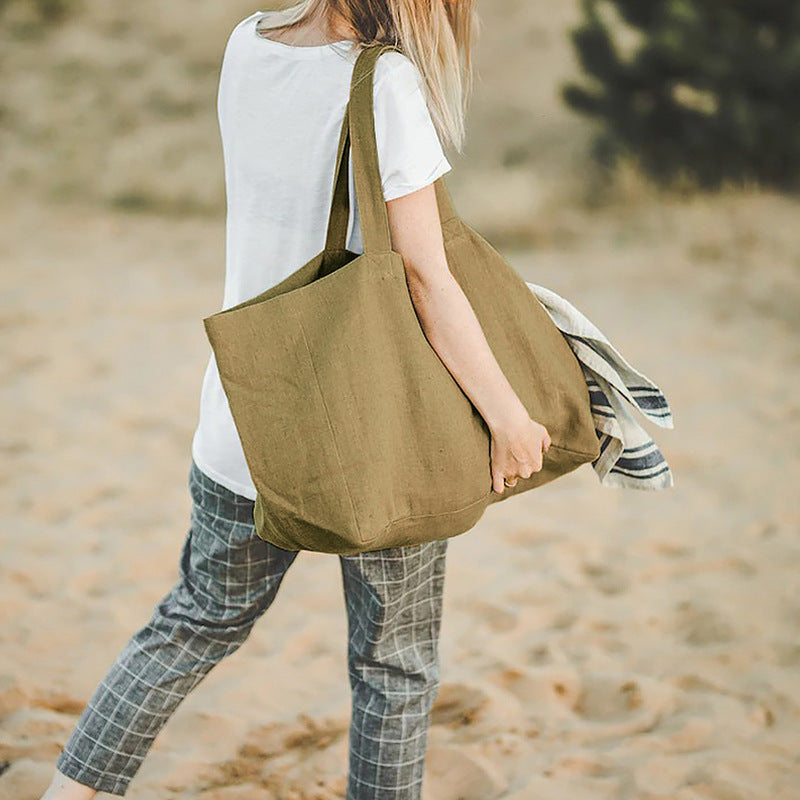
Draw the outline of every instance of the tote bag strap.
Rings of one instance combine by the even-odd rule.
[[[334,185],[329,215],[325,251],[345,250],[349,217],[348,157],[349,151],[349,102],[345,109],[344,117],[340,132],[334,176]]]
[[[373,78],[377,58],[386,50],[403,51],[395,45],[376,44],[365,47],[358,56],[353,69],[349,99],[340,132],[331,205],[325,250],[344,250],[346,246],[346,235],[349,216],[348,175],[348,154],[352,144],[354,178],[363,244],[365,253],[383,253],[391,250],[391,239],[380,173],[375,133],[373,99],[374,95]],[[442,176],[434,182],[441,223],[457,216],[444,180]]]

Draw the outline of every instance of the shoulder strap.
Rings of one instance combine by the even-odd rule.
[[[358,205],[364,252],[379,253],[391,251],[391,240],[385,201],[382,190],[375,133],[373,99],[374,95],[373,78],[377,58],[386,50],[402,51],[396,45],[376,44],[363,48],[356,60],[352,75],[349,101],[346,108],[339,139],[334,186],[327,233],[326,250],[344,249],[349,212],[347,169],[349,149],[352,145],[354,181]],[[441,223],[457,215],[442,177],[434,181]]]

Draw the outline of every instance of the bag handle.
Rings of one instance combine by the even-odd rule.
[[[364,48],[356,60],[351,80],[350,95],[340,132],[325,250],[345,250],[347,227],[349,219],[348,170],[348,154],[352,143],[354,180],[364,249],[365,253],[382,253],[391,251],[391,239],[385,200],[382,189],[375,133],[373,99],[373,76],[377,58],[386,50],[403,51],[394,45],[377,43]],[[441,224],[457,216],[442,175],[434,183]]]
[[[329,215],[325,247],[325,251],[345,251],[349,214],[348,157],[349,149],[349,101],[346,106],[339,139],[334,177],[334,185]]]

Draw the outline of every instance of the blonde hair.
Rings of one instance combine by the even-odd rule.
[[[475,6],[475,0],[299,0],[289,6],[275,11],[260,18],[259,29],[288,30],[308,20],[323,17],[339,17],[355,32],[357,41],[363,46],[378,43],[395,45],[416,65],[423,79],[424,92],[434,125],[441,139],[462,153],[465,136],[465,121],[474,82],[471,48],[481,29]]]

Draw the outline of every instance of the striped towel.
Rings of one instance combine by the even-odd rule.
[[[623,400],[660,427],[674,429],[672,413],[665,397],[657,385],[627,362],[593,323],[565,299],[549,289],[527,282],[528,286],[549,314],[570,345],[582,367],[589,391],[591,409],[600,445],[600,456],[591,464],[603,486],[618,488],[657,490],[673,486],[673,475],[663,455],[653,440],[630,413]]]

